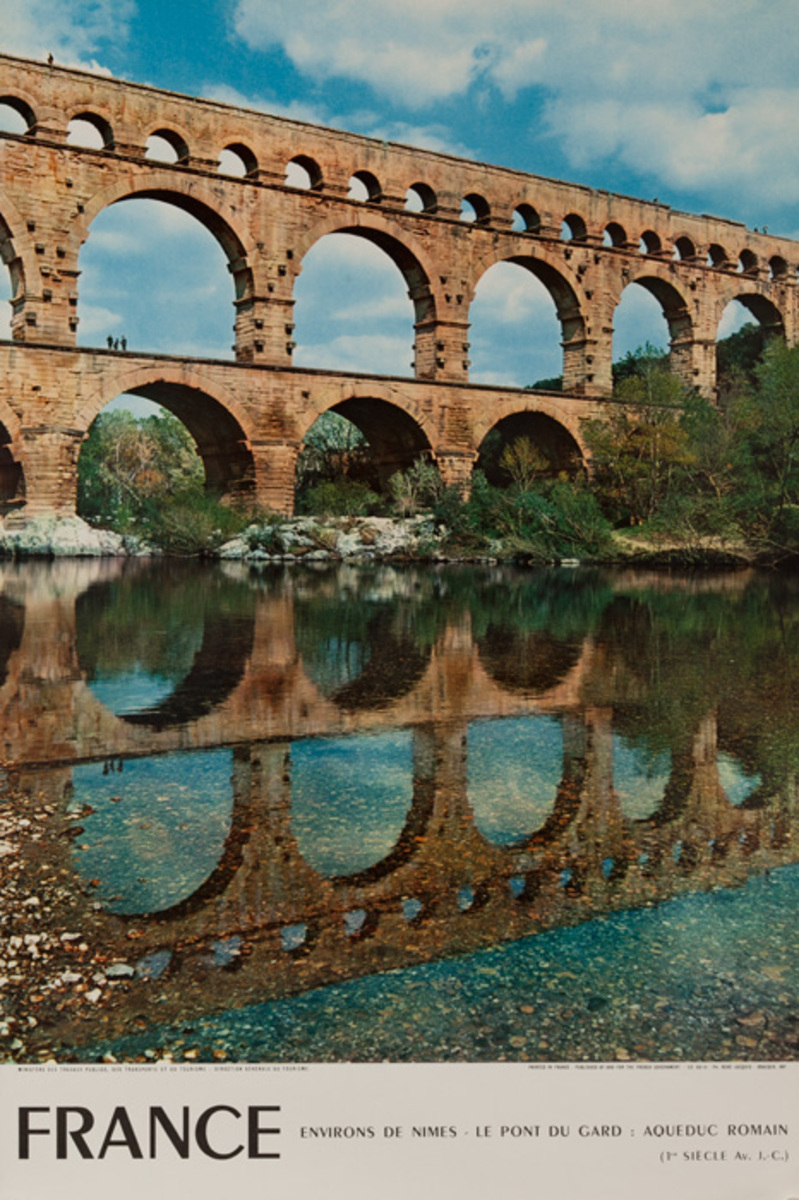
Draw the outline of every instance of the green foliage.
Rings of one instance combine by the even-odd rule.
[[[145,506],[170,492],[201,491],[204,477],[203,466],[190,434],[184,425],[171,414],[138,419],[124,409],[101,414],[92,425],[79,459],[78,513],[90,522],[101,522],[121,532],[127,532],[141,516]]]
[[[733,375],[742,375],[750,380],[754,380],[756,367],[761,360],[766,343],[766,332],[759,323],[747,323],[735,333],[719,341],[717,348],[717,372],[721,386]]]
[[[434,517],[448,529],[450,548],[461,552],[510,554],[549,561],[557,559],[601,554],[607,548],[610,536],[610,526],[594,497],[582,481],[548,480],[532,481],[528,487],[518,482],[506,489],[492,486],[480,471],[474,473],[470,496],[465,502],[452,488],[444,491],[433,509]]]
[[[665,501],[682,482],[686,472],[695,464],[695,455],[683,417],[687,394],[679,379],[668,372],[662,360],[649,357],[641,360],[638,372],[626,374],[614,391],[614,404],[608,420],[585,421],[584,433],[592,454],[595,488],[605,511],[616,521],[637,524],[652,518]]]
[[[309,430],[298,459],[297,470],[297,490],[302,493],[322,482],[334,482],[338,477],[347,475],[368,460],[368,444],[358,428],[351,422],[331,410],[320,415]]]
[[[586,422],[583,430],[592,455],[593,485],[604,512],[617,524],[645,524],[652,529],[666,530],[689,540],[705,534],[739,535],[794,554],[799,548],[799,350],[775,339],[766,342],[759,328],[746,327],[720,344],[720,357],[729,372],[716,407],[686,388],[643,348],[636,364],[615,387],[610,420]]]
[[[748,508],[750,523],[765,537],[778,539],[784,544],[795,546],[789,528],[792,523],[787,511],[799,502],[799,348],[789,349],[782,341],[773,340],[766,346],[761,363],[755,368],[755,386],[739,397],[734,407],[736,430],[736,464],[740,473],[742,507]]]
[[[304,515],[327,516],[366,516],[379,514],[384,506],[380,496],[364,482],[345,476],[321,482],[298,493],[296,508],[298,513]]]
[[[405,472],[398,472],[390,477],[389,486],[395,510],[402,516],[414,515],[421,509],[430,507],[444,488],[436,465],[426,459],[419,457]]]
[[[150,544],[171,553],[189,555],[212,552],[237,533],[249,522],[249,516],[209,495],[204,491],[204,469],[188,429],[171,414],[138,419],[124,409],[101,414],[93,424],[79,460],[78,513],[87,520],[124,533],[134,533]]]
[[[511,443],[505,445],[498,464],[507,474],[514,485],[524,490],[528,490],[549,472],[549,461],[545,455],[535,447],[529,437],[518,437]]]
[[[145,506],[138,530],[145,540],[168,553],[182,555],[196,555],[211,554],[240,533],[250,523],[250,514],[224,504],[214,497],[192,489],[175,495],[159,495],[158,500]]]
[[[531,385],[529,385],[527,390],[542,390],[562,392],[563,388],[563,377],[561,376],[540,379]]]
[[[635,351],[629,351],[611,367],[614,386],[628,379],[648,376],[654,370],[668,371],[668,353],[647,342],[642,347],[638,347]]]

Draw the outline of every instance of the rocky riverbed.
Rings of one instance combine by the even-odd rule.
[[[447,528],[427,513],[411,517],[287,517],[248,527],[238,536],[218,546],[209,556],[252,563],[334,561],[469,561],[492,562],[510,558],[523,560],[517,549],[508,550],[498,536],[479,554],[467,553],[449,544]],[[93,527],[78,517],[38,516],[24,521],[15,516],[0,520],[0,558],[34,558],[144,556],[156,555],[162,552],[135,537]],[[666,534],[651,538],[632,530],[616,532],[610,552],[602,560],[673,565],[748,565],[764,560],[756,547],[721,537],[705,537],[689,540]]]

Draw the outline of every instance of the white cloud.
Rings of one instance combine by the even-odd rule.
[[[452,139],[445,127],[438,123],[427,125],[397,120],[387,120],[385,114],[366,109],[344,114],[331,112],[323,106],[295,100],[286,104],[272,97],[249,96],[228,84],[207,84],[202,90],[205,98],[260,112],[335,129],[344,129],[378,139],[468,158],[472,152],[466,146]]]
[[[470,377],[474,382],[502,386],[525,386],[539,379],[559,375],[562,370],[561,330],[553,300],[544,286],[533,274],[517,264],[499,263],[486,272],[478,284],[470,310]]]
[[[799,89],[737,89],[724,112],[703,112],[698,102],[623,104],[612,99],[596,103],[587,116],[581,102],[565,97],[551,103],[547,117],[552,131],[561,139],[573,163],[582,166],[613,156],[637,171],[668,180],[671,186],[715,196],[735,187],[750,190],[764,208],[792,203],[799,188],[799,129],[791,116],[799,107]]]
[[[232,86],[225,84],[209,83],[202,90],[203,96],[208,99],[272,115],[285,117],[295,120],[335,128],[341,124],[323,108],[303,102],[293,101],[286,104],[272,97],[255,97],[247,95]]]
[[[317,81],[345,77],[371,86],[377,93],[412,110],[466,95],[479,107],[493,90],[510,102],[534,87],[547,99],[547,126],[575,165],[586,166],[614,158],[636,172],[703,195],[728,194],[732,183],[758,202],[759,210],[791,203],[799,188],[799,88],[794,53],[799,37],[799,7],[794,0],[724,0],[578,0],[558,5],[542,0],[496,0],[488,7],[480,0],[347,0],[304,0],[301,28],[294,5],[260,0],[236,0],[234,30],[253,49],[281,45],[296,67]]]
[[[365,333],[361,335],[343,335],[318,345],[309,344],[298,345],[294,358],[295,366],[312,367],[335,371],[407,376],[411,374],[412,349],[405,339],[379,333]]]
[[[118,334],[122,323],[122,315],[106,307],[84,303],[80,310],[80,329],[81,337],[91,339],[94,343],[99,344],[106,334],[112,332]]]
[[[295,336],[297,343],[294,359],[296,365],[340,370],[409,376],[413,354],[413,308],[402,274],[384,252],[363,238],[336,234],[324,238],[313,247],[306,257],[295,288]]]
[[[718,331],[718,338],[726,338],[739,330],[744,326],[754,322],[753,315],[738,301],[732,301],[725,308],[720,321]]]
[[[31,0],[19,5],[6,0],[2,7],[3,51],[28,58],[43,58],[52,52],[58,65],[78,68],[104,74],[111,73],[94,58],[104,45],[124,43],[128,35],[128,24],[137,9],[133,0]]]

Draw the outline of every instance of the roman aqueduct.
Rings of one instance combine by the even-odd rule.
[[[11,278],[12,338],[0,342],[0,501],[19,516],[75,512],[78,456],[92,421],[121,392],[162,402],[185,423],[197,443],[209,486],[225,496],[247,498],[281,512],[292,511],[297,453],[316,418],[330,408],[353,420],[371,443],[378,466],[387,474],[425,452],[448,483],[466,484],[486,433],[504,420],[522,421],[556,459],[585,457],[580,421],[608,411],[614,312],[627,285],[639,283],[659,301],[669,328],[672,367],[686,382],[713,396],[718,322],[729,301],[739,300],[761,324],[795,344],[799,336],[797,277],[799,245],[728,221],[583,187],[65,68],[0,55],[0,106],[13,112],[19,130],[0,133],[0,248]],[[214,235],[226,254],[235,290],[235,359],[226,361],[78,346],[80,255],[94,219],[110,205],[138,196],[166,201],[192,214]],[[416,319],[413,376],[402,378],[293,367],[295,283],[309,249],[331,232],[365,238],[389,256],[404,277]],[[563,392],[480,386],[469,381],[470,307],[480,278],[501,261],[518,264],[536,276],[554,300],[562,332]],[[93,126],[96,146],[77,145],[68,137],[71,121]],[[155,134],[169,150],[170,162],[148,157],[147,142]],[[223,150],[241,167],[236,175],[219,172]]]

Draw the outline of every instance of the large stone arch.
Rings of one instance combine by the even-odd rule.
[[[693,335],[694,324],[689,303],[680,288],[675,285],[673,274],[666,268],[661,268],[650,262],[643,264],[640,271],[632,270],[621,278],[619,291],[614,300],[614,310],[620,302],[623,293],[631,284],[636,284],[646,289],[659,303],[668,326],[672,345],[676,342]]]
[[[137,178],[127,175],[93,196],[76,218],[74,251],[77,258],[80,246],[90,237],[90,225],[100,213],[113,204],[136,199],[159,200],[179,208],[193,216],[214,236],[227,257],[234,280],[236,301],[251,297],[254,289],[252,261],[254,257],[253,250],[233,208],[220,200],[219,189],[213,186],[213,182],[194,175],[181,175],[180,168],[163,169],[149,169]]]
[[[27,293],[28,281],[36,279],[38,274],[33,241],[26,222],[7,195],[4,193],[0,195],[0,258],[10,273],[12,297],[16,303],[12,336],[19,341],[24,333],[16,324],[23,321],[22,308]]]
[[[252,450],[253,434],[252,419],[227,390],[215,385],[210,389],[199,371],[189,371],[178,366],[153,364],[133,371],[122,369],[107,376],[102,385],[82,407],[76,417],[75,428],[86,437],[93,421],[111,400],[124,393],[140,396],[162,405],[182,421],[194,439],[205,468],[207,489],[229,499],[254,500],[256,469]]]
[[[310,250],[327,235],[349,234],[368,241],[386,254],[403,276],[413,308],[416,333],[415,356],[417,375],[425,357],[420,345],[420,338],[430,331],[441,313],[443,301],[438,291],[439,275],[427,252],[416,237],[408,232],[399,224],[372,211],[365,212],[357,211],[309,224],[297,241],[295,249],[295,279],[300,274],[304,260]]]
[[[0,515],[23,502],[25,497],[25,465],[24,444],[19,420],[11,408],[0,399]]]
[[[740,276],[733,276],[727,281],[727,285],[717,291],[715,303],[715,327],[717,328],[725,309],[730,302],[737,301],[751,313],[763,328],[767,336],[786,337],[785,315],[776,304],[753,285],[748,286]]]
[[[322,402],[318,402],[304,415],[300,438],[305,438],[316,419],[325,412],[333,412],[351,421],[361,432],[369,444],[377,482],[383,488],[391,475],[407,469],[417,457],[424,456],[435,458],[435,437],[428,414],[411,410],[396,389],[388,388],[382,389],[371,380],[359,386],[351,386],[339,391],[337,395],[326,394]]]
[[[590,323],[588,317],[590,306],[576,273],[566,265],[562,253],[552,252],[546,247],[536,245],[534,252],[529,254],[496,254],[489,256],[482,256],[476,261],[474,274],[471,283],[471,299],[482,277],[493,267],[503,262],[518,265],[529,271],[543,284],[552,298],[564,331],[564,339],[578,329],[583,333]]]
[[[504,262],[520,266],[529,272],[542,283],[554,303],[562,334],[564,390],[583,391],[591,373],[586,357],[586,344],[593,331],[590,318],[590,305],[576,274],[567,266],[562,253],[552,252],[546,246],[536,246],[533,254],[499,254],[483,255],[477,259],[470,285],[470,308],[479,282],[492,267]]]
[[[697,335],[697,325],[692,312],[692,307],[681,290],[675,283],[675,273],[667,266],[662,266],[647,259],[639,268],[622,272],[619,281],[619,289],[613,300],[613,314],[621,301],[624,291],[631,285],[636,284],[642,287],[654,297],[660,305],[669,333],[669,357],[671,370],[682,378],[686,385],[693,386],[696,382],[694,368],[695,346]]]
[[[475,420],[472,428],[475,450],[479,448],[490,431],[505,422],[526,416],[541,417],[553,427],[558,427],[574,444],[583,465],[588,464],[590,453],[583,435],[579,418],[572,414],[565,412],[562,403],[556,399],[530,392],[529,399],[522,396],[499,397],[490,407],[490,411],[482,410]]]

